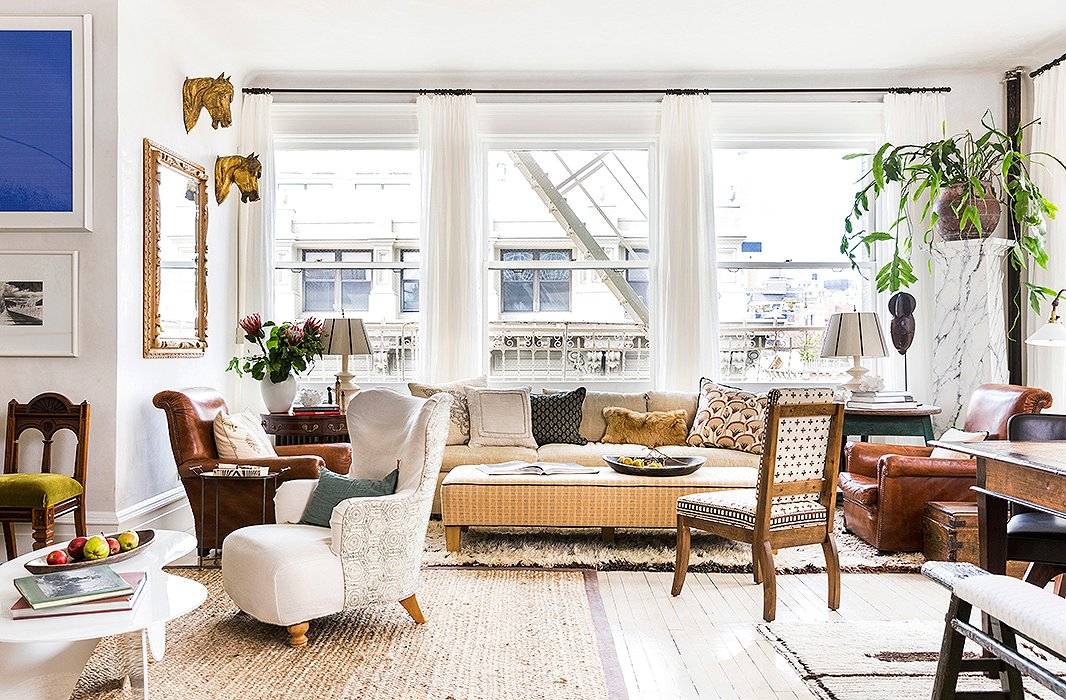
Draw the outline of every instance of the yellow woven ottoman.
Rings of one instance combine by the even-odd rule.
[[[594,474],[546,475],[487,475],[474,465],[461,465],[451,470],[441,484],[442,521],[445,527],[448,552],[460,550],[461,527],[472,526],[590,527],[601,527],[605,541],[612,541],[615,528],[671,528],[676,526],[676,502],[679,497],[690,494],[744,488],[755,489],[758,471],[754,468],[705,466],[690,475],[674,477],[645,477],[620,474],[607,467]]]

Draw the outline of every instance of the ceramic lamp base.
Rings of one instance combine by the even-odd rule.
[[[860,390],[861,382],[864,375],[868,373],[868,370],[860,364],[861,358],[858,356],[853,356],[853,366],[846,371],[851,378],[850,380],[842,385],[842,388],[854,393]]]

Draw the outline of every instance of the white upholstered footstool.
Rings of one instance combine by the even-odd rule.
[[[223,544],[223,578],[225,591],[239,608],[261,622],[287,627],[297,646],[307,626],[302,631],[291,629],[313,619],[333,614],[344,609],[345,601],[343,573],[340,558],[330,549],[331,529],[316,526],[292,524],[252,526],[238,529],[227,536]]]

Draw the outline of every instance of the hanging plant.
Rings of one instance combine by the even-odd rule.
[[[881,145],[875,153],[848,154],[845,159],[871,157],[871,167],[861,180],[868,183],[856,193],[851,211],[845,219],[840,249],[857,269],[861,252],[870,253],[875,242],[892,242],[892,259],[876,272],[876,290],[895,292],[914,283],[918,279],[910,261],[913,233],[906,224],[908,204],[923,202],[920,221],[924,243],[933,249],[936,235],[945,240],[981,239],[990,236],[998,225],[1005,206],[1019,224],[1018,238],[1012,241],[1009,258],[1014,268],[1022,269],[1031,261],[1046,269],[1048,256],[1045,246],[1047,220],[1054,218],[1057,207],[1044,197],[1029,175],[1032,167],[1066,166],[1057,157],[1046,153],[1023,154],[1016,147],[1036,121],[1020,126],[1013,136],[997,129],[988,111],[982,119],[983,133],[976,137],[970,130],[922,145]],[[898,200],[893,198],[894,213],[885,228],[873,232],[859,227],[877,199],[891,184],[899,187]],[[1028,283],[1030,304],[1039,312],[1040,301],[1054,291]],[[1048,162],[1031,160],[1036,155]]]

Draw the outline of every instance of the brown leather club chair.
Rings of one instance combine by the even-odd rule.
[[[225,401],[215,389],[199,387],[158,392],[152,403],[166,413],[171,444],[180,479],[186,491],[193,512],[198,539],[203,550],[220,548],[224,537],[238,528],[263,522],[264,499],[261,481],[243,483],[227,482],[220,491],[217,532],[215,526],[215,491],[209,487],[201,498],[202,481],[197,475],[197,470],[210,471],[219,461],[212,422],[218,413],[228,411]],[[322,467],[341,474],[347,474],[351,464],[351,446],[346,443],[276,446],[278,457],[241,460],[225,460],[230,463],[268,466],[272,472],[288,468],[278,479],[279,483],[294,479],[316,479]],[[272,495],[268,493],[266,500],[266,522],[274,523],[274,507]]]
[[[846,471],[840,474],[839,485],[843,494],[842,505],[845,528],[882,551],[919,551],[923,545],[923,512],[925,503],[933,501],[975,501],[976,497],[970,488],[976,484],[976,465],[973,459],[934,459],[929,457],[932,447],[925,447],[863,443],[849,443],[846,448]],[[1007,440],[1007,422],[1016,414],[1035,414],[1052,405],[1052,396],[1042,389],[1004,384],[985,384],[974,390],[970,400],[963,429],[972,432],[987,431],[989,440]]]

